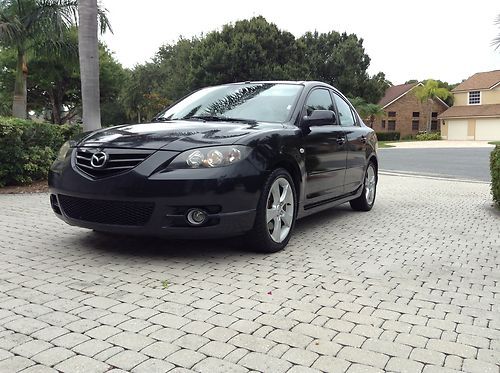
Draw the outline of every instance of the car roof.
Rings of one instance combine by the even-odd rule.
[[[251,83],[260,84],[268,83],[277,84],[283,84],[302,85],[306,86],[317,85],[321,85],[332,88],[335,88],[330,85],[326,83],[318,81],[301,81],[279,80],[267,80],[263,81],[257,80],[259,81],[246,81],[238,82],[223,84],[221,85],[228,85],[249,84],[253,84]]]

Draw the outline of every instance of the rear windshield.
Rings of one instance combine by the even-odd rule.
[[[158,117],[167,120],[186,120],[205,117],[214,117],[229,118],[263,122],[284,122],[288,120],[298,97],[303,88],[303,85],[280,83],[250,83],[246,84],[235,84],[204,88],[191,94],[164,112]]]

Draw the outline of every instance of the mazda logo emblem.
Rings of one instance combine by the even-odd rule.
[[[105,166],[107,162],[108,158],[108,154],[105,153],[101,151],[94,153],[91,158],[90,162],[93,168],[101,168]]]

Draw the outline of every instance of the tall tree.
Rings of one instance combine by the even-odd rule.
[[[127,77],[127,73],[123,67],[115,58],[113,54],[102,41],[99,46],[100,53],[99,64],[100,76],[99,80],[100,86],[101,120],[103,126],[115,125],[122,124],[127,122],[127,116],[125,108],[120,100],[120,95]]]
[[[157,87],[161,96],[171,99],[178,99],[193,90],[191,75],[191,58],[194,48],[199,42],[198,38],[187,39],[182,37],[174,44],[166,44],[160,47],[152,62],[157,68],[157,74],[161,82]]]
[[[11,48],[4,48],[0,47],[0,116],[10,116],[12,112],[13,92],[12,87],[14,86],[16,65],[16,56],[17,54],[15,50]]]
[[[298,46],[292,33],[280,30],[275,24],[269,23],[264,17],[260,16],[248,20],[244,20],[223,26],[222,30],[210,32],[195,45],[190,59],[191,67],[192,84],[194,88],[223,83],[250,80],[289,79],[299,79],[297,72],[297,59],[303,54],[298,51]]]
[[[64,34],[65,45],[60,54],[65,56],[52,55],[34,56],[30,62],[30,79],[28,86],[28,110],[34,110],[38,115],[42,114],[56,124],[63,124],[71,120],[80,113],[80,84],[79,75],[78,56],[77,52],[78,48],[77,29],[74,27]]]
[[[99,82],[99,61],[98,38],[98,11],[97,0],[78,0],[79,32],[78,31],[79,49],[80,71],[82,94],[82,119],[85,130],[94,130],[101,127],[100,99]]]
[[[307,33],[297,40],[293,34],[280,29],[260,16],[225,25],[219,30],[191,39],[180,38],[176,43],[162,46],[151,63],[136,66],[131,72],[122,94],[122,100],[131,118],[147,120],[154,108],[149,105],[145,97],[155,97],[158,103],[163,100],[174,101],[190,91],[205,86],[238,81],[257,80],[321,80],[334,85],[350,96],[359,96],[372,103],[378,102],[390,84],[382,72],[369,77],[367,70],[370,60],[363,47],[363,40],[353,34],[349,35],[332,32],[324,34],[314,33]]]
[[[38,115],[43,115],[54,123],[63,124],[73,120],[81,114],[81,85],[78,54],[74,53],[62,59],[57,56],[37,56],[30,59],[30,78],[28,86],[28,111],[34,110]],[[101,119],[103,125],[120,124],[127,121],[125,111],[118,98],[123,86],[126,76],[124,69],[116,60],[105,44],[100,43],[99,48],[100,58],[99,56]],[[74,50],[78,50],[78,31],[76,27],[71,29],[66,38],[67,42]],[[1,56],[0,61],[0,67],[3,60],[12,65],[13,56],[8,59]],[[0,70],[0,87],[5,79]],[[7,71],[11,76],[12,80],[14,76],[11,71]]]
[[[143,120],[151,120],[153,116],[162,110],[170,101],[160,93],[161,87],[170,85],[171,80],[163,75],[158,65],[153,63],[145,63],[147,64],[135,66],[134,70],[128,72],[128,78],[125,82],[123,88],[120,101],[124,106],[130,120],[140,124]]]
[[[382,72],[370,77],[366,71],[370,63],[370,58],[365,52],[362,39],[353,34],[339,33],[335,31],[326,33],[308,32],[297,40],[297,44],[302,45],[304,52],[304,60],[300,62],[305,65],[307,73],[302,79],[324,81],[334,86],[349,96],[358,96],[372,103],[378,102],[390,84]]]
[[[387,80],[383,72],[379,72],[366,80],[359,92],[365,100],[369,103],[376,104],[384,96],[386,91],[393,84]]]
[[[431,130],[432,116],[432,107],[434,100],[438,98],[442,100],[445,100],[452,95],[446,88],[440,87],[438,82],[434,80],[430,79],[425,82],[423,86],[419,86],[415,88],[415,95],[422,103],[427,102],[428,111],[429,111],[427,127],[427,131],[430,132]]]
[[[27,117],[27,89],[28,67],[28,53],[39,54],[56,53],[64,42],[63,33],[76,21],[76,6],[74,0],[6,0],[0,2],[0,43],[5,46],[15,48],[17,53],[17,61],[12,110],[13,116],[23,118]]]

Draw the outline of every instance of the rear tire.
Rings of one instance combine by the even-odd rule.
[[[362,193],[359,197],[355,199],[350,201],[350,205],[353,210],[360,211],[370,211],[374,204],[376,195],[376,191],[378,179],[377,170],[375,166],[374,162],[370,162],[366,170],[365,175]]]
[[[296,192],[293,180],[289,173],[285,169],[279,168],[272,172],[266,182],[258,203],[255,222],[252,230],[246,236],[248,247],[253,250],[266,253],[272,253],[277,252],[285,248],[289,241],[295,224],[297,209],[297,203]]]

